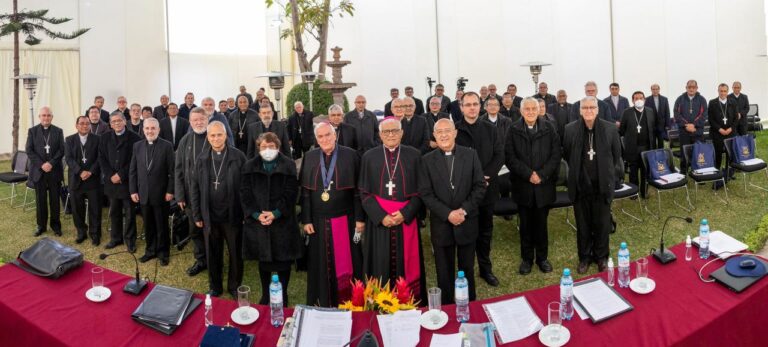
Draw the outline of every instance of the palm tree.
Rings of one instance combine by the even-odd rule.
[[[0,38],[12,34],[14,38],[14,50],[13,57],[14,65],[13,76],[18,77],[20,73],[19,62],[19,33],[25,35],[25,44],[32,46],[41,43],[41,39],[36,36],[41,33],[52,39],[63,39],[68,40],[76,38],[88,31],[91,28],[79,29],[69,34],[60,32],[53,31],[45,27],[46,24],[56,25],[69,22],[71,18],[64,18],[46,17],[48,10],[28,10],[18,11],[18,0],[13,0],[13,13],[0,15]],[[13,113],[13,128],[12,132],[13,142],[13,153],[15,154],[18,149],[19,117],[19,80],[14,78]]]

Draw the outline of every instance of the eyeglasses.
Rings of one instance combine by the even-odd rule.
[[[580,106],[580,109],[585,110],[594,110],[598,108],[597,106]]]
[[[379,132],[384,136],[393,136],[399,134],[401,131],[401,129],[390,129],[386,130],[383,130]]]
[[[456,130],[453,129],[438,129],[440,130],[436,130],[433,132],[437,135],[443,135],[450,134]]]

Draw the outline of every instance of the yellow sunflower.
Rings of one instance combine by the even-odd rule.
[[[381,291],[376,297],[375,302],[377,303],[379,310],[385,313],[389,313],[391,314],[396,312],[399,310],[400,306],[398,299],[393,296],[391,292]]]
[[[344,304],[340,305],[339,304],[339,309],[346,310],[354,312],[361,312],[363,311],[363,307],[361,306],[356,306],[352,304],[352,301],[347,301]]]

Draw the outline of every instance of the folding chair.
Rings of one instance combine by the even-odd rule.
[[[643,212],[643,206],[640,198],[639,197],[639,187],[631,183],[623,183],[623,184],[620,190],[615,190],[614,193],[613,202],[628,199],[635,197],[638,202],[641,216]],[[640,218],[626,211],[622,205],[621,212],[639,222],[644,221]]]
[[[645,208],[648,213],[659,219],[661,214],[661,192],[669,192],[674,193],[674,191],[681,188],[685,189],[686,198],[689,208],[678,203],[673,194],[673,201],[675,205],[688,212],[691,212],[694,208],[690,200],[689,191],[687,187],[687,177],[684,177],[678,181],[666,183],[667,182],[658,182],[654,180],[649,169],[650,165],[649,160],[649,153],[657,151],[663,151],[666,155],[666,163],[671,173],[679,173],[679,170],[674,166],[673,159],[673,155],[671,149],[659,149],[655,150],[645,151],[641,153],[642,162],[647,174],[647,185],[656,189],[657,193],[657,199],[658,213],[655,214],[649,210],[647,204],[646,204]]]
[[[518,215],[518,207],[514,200],[511,196],[501,196],[494,206],[494,215],[500,217],[514,216]],[[510,172],[507,172],[498,176],[497,180],[500,192],[505,192],[511,190],[511,183],[509,179]],[[518,222],[518,231],[519,229],[519,220]]]
[[[567,162],[561,159],[559,170],[559,175],[556,184],[556,189],[562,187],[566,187],[565,191],[561,189],[556,191],[556,197],[555,201],[550,206],[551,209],[557,209],[566,208],[566,222],[574,231],[577,230],[576,226],[570,221],[569,216],[569,210],[574,205],[569,196],[567,189],[567,182],[569,169]]]
[[[12,208],[16,197],[16,185],[28,181],[28,156],[26,152],[22,151],[17,151],[12,158],[11,169],[13,171],[0,173],[0,182],[11,185],[11,195],[8,197],[0,199],[0,201],[6,200],[10,200],[10,205]]]
[[[764,171],[768,179],[768,165],[764,162],[748,165],[736,161],[737,156],[734,156],[733,149],[734,138],[729,138],[724,140],[725,145],[729,160],[729,166],[737,171],[741,172],[744,182],[744,188],[746,193],[748,190],[748,186],[766,191],[768,191],[768,188],[756,185],[751,182],[747,179],[747,174],[752,174],[760,171]]]
[[[723,199],[718,195],[716,189],[713,194],[725,204],[728,204],[728,193],[725,178],[722,171],[717,168],[717,171],[704,173],[698,173],[690,167],[688,174],[690,178],[694,180],[695,194],[695,201],[698,202],[698,185],[714,182],[722,182],[725,193],[725,199]],[[683,152],[688,163],[692,163],[696,159],[692,158],[693,149],[694,145],[691,144],[683,146]],[[704,158],[704,162],[714,163],[714,157]],[[710,143],[705,143],[702,145],[706,145],[712,147],[712,153],[714,153],[714,146]],[[714,166],[710,167],[714,169]]]

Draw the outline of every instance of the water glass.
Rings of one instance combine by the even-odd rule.
[[[560,302],[550,302],[548,305],[548,325],[551,330],[549,338],[550,342],[559,342],[561,335],[560,328],[562,323],[561,316],[561,306]]]
[[[641,258],[636,261],[637,266],[636,277],[639,279],[638,284],[640,288],[645,289],[647,285],[646,280],[648,276],[648,258]]]
[[[94,295],[99,298],[101,298],[102,291],[101,289],[104,285],[104,277],[103,275],[104,269],[100,267],[95,267],[91,269],[92,287],[94,290]]]
[[[440,319],[439,311],[441,311],[441,289],[437,287],[428,288],[428,304],[430,315],[430,319],[434,324],[438,324]]]
[[[238,307],[241,308],[246,307],[250,307],[249,295],[250,293],[250,286],[242,285],[237,288],[237,297]],[[242,309],[240,312],[241,318],[245,319],[245,320],[249,319],[249,315],[248,310]]]

